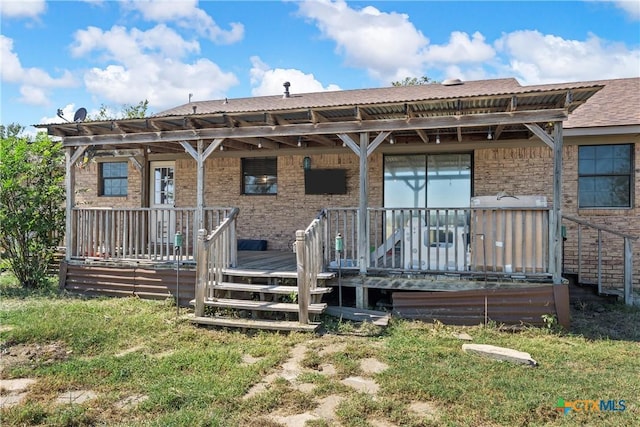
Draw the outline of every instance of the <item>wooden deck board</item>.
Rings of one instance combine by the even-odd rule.
[[[290,303],[284,303],[264,301],[242,300],[217,298],[213,300],[205,300],[204,303],[207,306],[222,308],[227,308],[251,310],[282,312],[298,312],[299,308],[298,304]],[[309,313],[318,314],[322,313],[326,307],[326,303],[318,303],[316,304],[309,304]]]
[[[192,316],[188,318],[193,323],[224,327],[277,330],[288,331],[313,332],[321,325],[318,323],[302,324],[298,322],[292,321],[263,320],[234,318],[208,317],[198,317]]]
[[[250,292],[272,294],[290,295],[298,292],[297,286],[271,285],[248,284],[242,283],[235,283],[223,282],[211,287],[216,290]],[[328,293],[332,292],[332,288],[324,287],[318,287],[309,291],[312,295]]]

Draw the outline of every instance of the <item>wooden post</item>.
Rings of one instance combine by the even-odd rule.
[[[360,152],[359,156],[360,164],[360,168],[359,172],[360,176],[359,201],[358,224],[358,262],[360,274],[365,275],[367,271],[369,253],[368,244],[367,219],[368,214],[367,210],[368,204],[367,171],[368,167],[368,158],[367,153],[369,134],[363,131],[360,135]],[[365,308],[365,299],[364,290],[361,286],[356,289],[356,308]]]
[[[562,197],[562,175],[563,153],[563,132],[562,121],[554,122],[554,166],[553,189],[553,213],[554,223],[551,232],[550,240],[553,246],[553,282],[556,286],[562,283]]]
[[[195,317],[202,317],[204,314],[204,305],[205,291],[207,286],[208,276],[207,254],[205,248],[205,244],[204,240],[206,236],[206,229],[198,229],[197,246],[197,253],[195,295]]]
[[[65,261],[70,261],[72,255],[75,230],[73,229],[72,212],[75,203],[74,184],[74,175],[73,164],[71,163],[73,152],[73,147],[68,147],[65,151],[65,166],[66,170],[65,177],[66,201],[66,221],[65,226],[66,230],[65,237],[66,235],[65,244],[66,248],[65,253]]]
[[[304,324],[309,324],[309,314],[308,314],[310,294],[309,289],[309,284],[307,280],[305,260],[305,232],[302,230],[296,230],[296,250],[297,272],[298,298],[299,312],[298,311],[299,323]]]
[[[200,138],[197,142],[197,155],[196,159],[197,165],[197,211],[196,226],[199,230],[204,228],[204,167],[203,144],[203,140]]]

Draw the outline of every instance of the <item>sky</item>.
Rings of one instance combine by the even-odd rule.
[[[193,101],[281,94],[285,80],[291,82],[291,93],[383,87],[405,78],[426,76],[439,82],[451,77],[468,80],[513,77],[524,85],[619,78],[640,76],[640,0],[530,1],[353,1],[335,0],[289,1],[107,0],[62,1],[28,0],[0,0],[1,124],[19,123],[34,133],[33,124],[63,122],[55,113],[62,108],[64,120],[72,120],[77,109],[84,106],[94,118],[102,106],[116,117],[124,106],[149,100],[148,115]]]

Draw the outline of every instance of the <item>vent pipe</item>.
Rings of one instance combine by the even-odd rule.
[[[289,98],[290,96],[289,88],[291,84],[287,81],[286,83],[285,81],[283,85],[285,89],[284,93],[283,98]]]

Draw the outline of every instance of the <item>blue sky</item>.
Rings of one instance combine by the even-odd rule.
[[[151,114],[192,100],[198,100],[280,94],[283,81],[291,81],[291,93],[387,86],[408,76],[427,76],[440,81],[450,77],[468,80],[514,76],[522,84],[533,84],[640,76],[640,0],[606,1],[469,1],[298,1],[202,1],[192,0],[122,1],[90,0],[84,1],[0,0],[1,123],[35,124],[62,121],[55,114],[59,107],[70,121],[76,109],[83,106],[94,115],[103,104],[116,114],[123,104],[135,104],[147,98]]]

